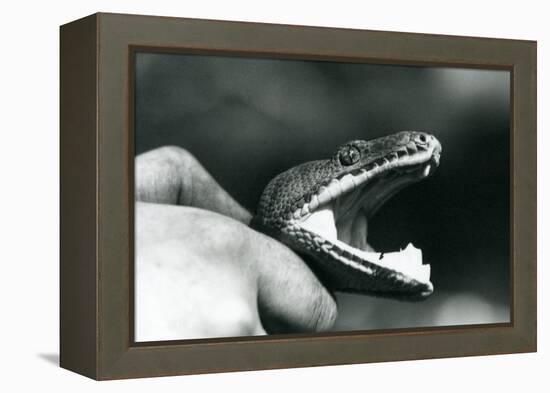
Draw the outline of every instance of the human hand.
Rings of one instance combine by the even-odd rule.
[[[136,341],[154,341],[214,337],[242,336],[272,333],[313,331],[326,330],[332,326],[336,317],[336,305],[334,299],[302,260],[283,244],[248,227],[251,215],[227,193],[216,182],[192,155],[183,149],[175,147],[164,147],[139,155],[136,159],[136,237],[135,294],[136,316]]]

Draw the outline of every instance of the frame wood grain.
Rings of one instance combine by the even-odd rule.
[[[60,362],[62,367],[98,380],[184,374],[310,366],[525,352],[536,350],[536,42],[524,41],[264,24],[246,23],[99,13],[61,27],[61,265],[61,335]],[[508,324],[295,335],[193,340],[171,342],[133,343],[133,178],[132,69],[130,65],[134,51],[141,48],[149,51],[199,53],[394,64],[452,66],[511,70],[512,77],[511,156],[512,321]]]

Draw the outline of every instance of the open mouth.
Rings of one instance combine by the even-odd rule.
[[[294,218],[296,225],[321,237],[332,244],[339,260],[356,268],[369,272],[369,264],[374,265],[400,273],[409,279],[424,284],[425,292],[431,293],[433,289],[430,279],[430,264],[423,264],[421,251],[409,243],[403,250],[396,252],[377,252],[367,242],[369,220],[386,201],[405,187],[426,178],[432,174],[439,164],[441,145],[432,137],[428,142],[419,144],[412,141],[387,155],[330,181],[327,185],[323,186],[299,209],[294,212]]]

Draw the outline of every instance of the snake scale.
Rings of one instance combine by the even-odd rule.
[[[442,148],[435,136],[423,132],[405,131],[372,140],[354,140],[340,146],[330,158],[303,163],[278,175],[269,182],[262,194],[251,226],[279,240],[303,256],[311,268],[328,288],[335,291],[357,292],[407,300],[424,299],[433,292],[433,286],[429,279],[429,265],[422,264],[420,251],[411,246],[398,253],[376,253],[367,242],[368,221],[387,200],[405,187],[430,176],[438,166]]]

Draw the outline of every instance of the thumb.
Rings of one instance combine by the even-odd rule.
[[[307,331],[321,331],[330,329],[334,324],[337,314],[336,302],[330,293],[321,283],[301,258],[283,244],[254,230],[253,234],[255,238],[253,242],[254,257],[258,271],[258,306],[263,325],[269,333],[293,333]]]

